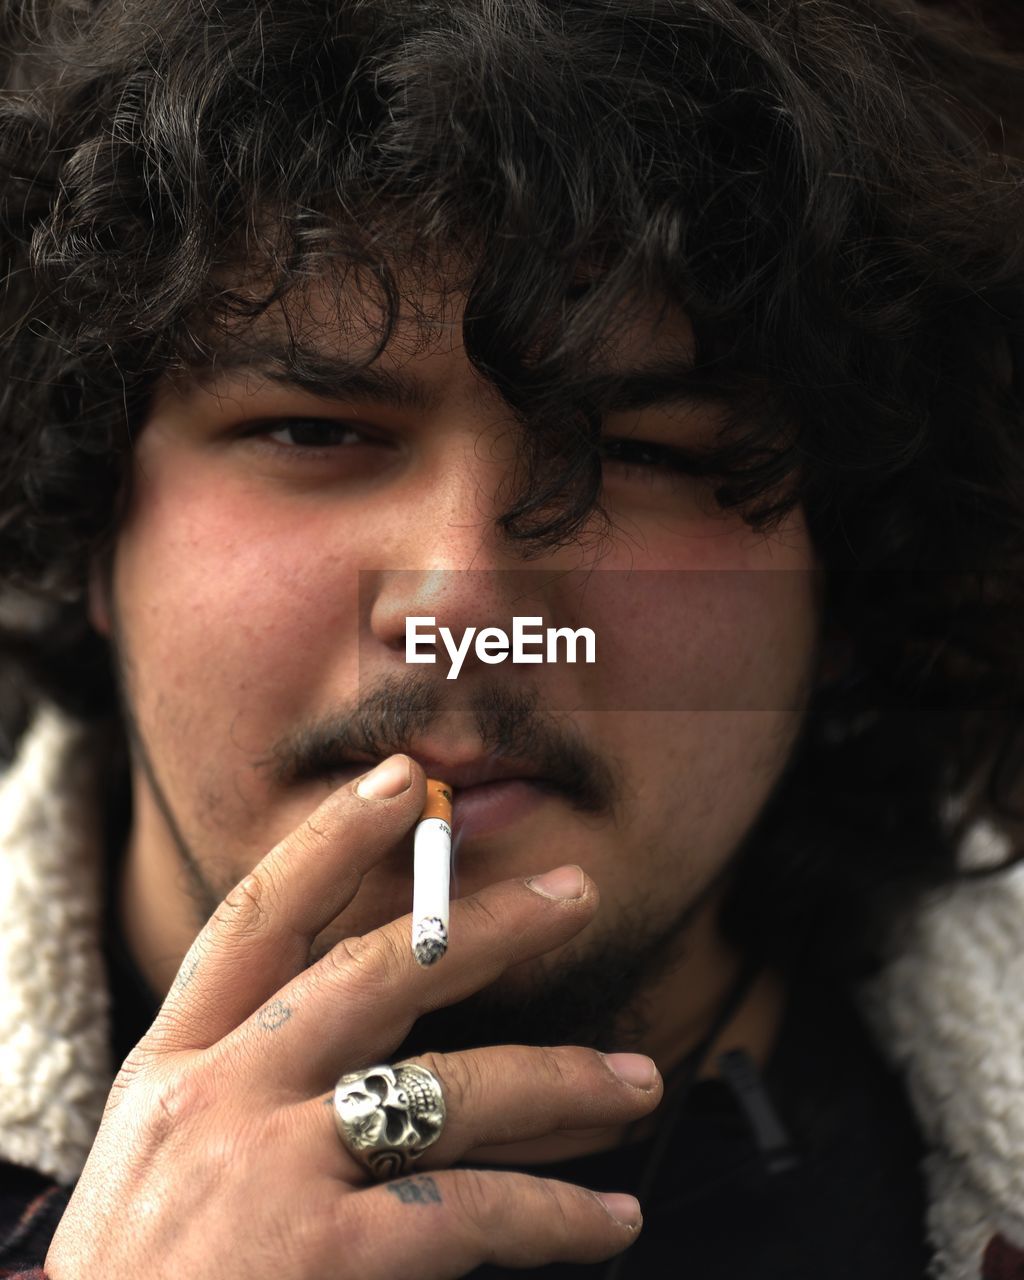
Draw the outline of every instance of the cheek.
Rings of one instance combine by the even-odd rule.
[[[611,599],[594,629],[599,638],[599,660],[590,679],[594,707],[628,711],[790,711],[801,701],[817,637],[811,598],[811,580],[808,574],[729,573],[693,574],[674,572],[603,586],[609,597],[620,588],[629,596],[617,609]]]
[[[602,899],[623,906],[641,904],[649,921],[666,925],[686,903],[693,901],[736,852],[765,805],[788,760],[799,733],[801,718],[798,713],[735,711],[663,712],[657,716],[624,714],[606,719],[603,729],[610,730],[618,772],[627,782],[619,822],[620,840],[613,849],[599,836],[583,854],[599,865]]]
[[[720,711],[790,713],[804,702],[806,682],[817,646],[817,566],[801,520],[796,516],[778,539],[755,538],[746,528],[710,529],[707,537],[673,541],[671,558],[655,543],[646,545],[649,556],[642,567],[620,572],[597,573],[587,583],[587,595],[598,643],[599,663],[591,678],[595,707],[627,711]]]
[[[755,821],[788,760],[802,724],[817,647],[816,567],[808,542],[794,537],[787,545],[751,544],[749,534],[732,542],[731,564],[723,540],[717,543],[713,563],[606,577],[606,591],[619,590],[622,598],[607,601],[603,650],[619,699],[609,715],[595,717],[621,775],[628,781],[622,820],[646,867],[657,870],[646,882],[653,914],[670,908],[659,900],[658,883],[678,885],[685,869],[687,898],[724,864]]]
[[[348,661],[355,671],[356,574],[344,571],[343,548],[325,554],[328,539],[315,511],[257,501],[252,493],[216,474],[206,479],[199,467],[177,477],[172,466],[154,483],[141,482],[118,545],[114,585],[126,672],[139,720],[160,718],[152,727],[162,734],[187,735],[205,723],[216,736],[227,719],[232,724],[232,746],[259,752],[281,724],[322,703],[325,684],[337,687]],[[144,686],[132,680],[132,667],[145,674]]]

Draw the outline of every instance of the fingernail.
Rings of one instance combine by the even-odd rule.
[[[653,1087],[657,1079],[657,1067],[652,1059],[644,1055],[628,1053],[603,1054],[604,1060],[613,1073],[627,1083],[637,1088],[648,1089]]]
[[[407,790],[411,783],[411,763],[409,757],[402,753],[388,758],[360,779],[356,787],[357,794],[364,798],[387,799],[393,798]]]
[[[642,1222],[642,1214],[639,1202],[634,1196],[622,1193],[595,1193],[595,1197],[601,1202],[612,1217],[621,1224],[634,1228],[639,1227]]]
[[[558,868],[538,876],[530,878],[525,882],[531,889],[540,895],[556,899],[573,899],[581,897],[584,891],[585,879],[581,868],[575,864]]]

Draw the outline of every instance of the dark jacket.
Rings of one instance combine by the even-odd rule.
[[[938,1280],[1024,1280],[1024,1019],[1024,870],[966,883],[923,904],[881,978],[821,1015],[796,1009],[763,1076],[764,1093],[803,1161],[781,1177],[806,1177],[805,1184],[789,1183],[789,1200],[821,1218],[843,1190],[819,1197],[829,1173],[807,1173],[834,1107],[845,1154],[834,1162],[835,1177],[875,1169],[879,1178],[852,1182],[846,1200],[873,1184],[882,1217],[913,1254],[918,1232]],[[6,1032],[0,1044],[0,1275],[42,1280],[38,1268],[95,1136],[119,1052],[143,1030],[122,1016],[120,1031],[112,1022],[110,961],[105,956],[101,787],[86,731],[49,708],[41,711],[0,784],[0,844],[5,864],[0,886],[0,996]],[[708,1080],[695,1088],[678,1121],[696,1127],[677,1149],[722,1156],[724,1136],[738,1144],[725,1206],[744,1205],[737,1231],[777,1232],[786,1186],[767,1168],[751,1116],[725,1083]],[[692,1271],[676,1249],[672,1272],[717,1277],[712,1207],[687,1202],[685,1161],[658,1180],[654,1199],[664,1198],[666,1230],[707,1227],[707,1261]],[[999,833],[980,825],[962,852],[966,861],[999,855]],[[810,1044],[805,1037],[834,1014],[836,1031]],[[797,1280],[786,1261],[756,1280]],[[598,1187],[599,1160],[580,1170],[579,1181]],[[856,1275],[819,1261],[811,1261],[821,1276]],[[645,1158],[640,1148],[612,1160],[617,1176],[626,1158]],[[656,1216],[649,1216],[640,1240],[656,1238]],[[867,1268],[863,1280],[878,1280],[879,1270]],[[727,1222],[720,1248],[732,1243]],[[807,1107],[822,1113],[805,1124]]]

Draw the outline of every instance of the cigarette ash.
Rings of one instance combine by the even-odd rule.
[[[448,942],[447,930],[439,917],[426,917],[416,923],[413,941],[413,952],[417,963],[423,967],[431,966],[446,953]]]

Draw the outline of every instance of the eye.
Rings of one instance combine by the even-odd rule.
[[[617,474],[635,478],[647,483],[655,483],[659,480],[673,480],[683,476],[701,476],[707,474],[698,455],[687,452],[674,446],[629,438],[605,438],[600,447],[605,464],[611,464]]]
[[[647,466],[656,465],[664,465],[666,449],[649,442],[626,439],[607,439],[602,444],[602,452],[605,459],[610,461],[621,462],[627,465]]]
[[[252,424],[245,434],[258,437],[286,449],[299,450],[330,449],[353,443],[372,443],[369,432],[350,422],[317,418],[288,418]]]

